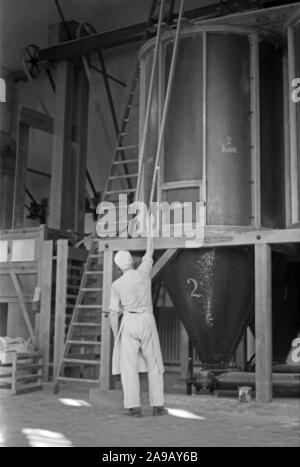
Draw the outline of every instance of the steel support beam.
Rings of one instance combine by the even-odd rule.
[[[146,29],[146,22],[134,25],[116,30],[103,33],[99,33],[79,39],[73,40],[45,49],[39,50],[39,59],[56,61],[67,60],[75,60],[78,56],[85,55],[98,51],[108,49],[142,40]],[[224,16],[230,14],[229,7],[232,13],[242,10],[235,0],[226,0],[226,10],[220,2],[210,5],[191,10],[185,12],[185,18],[191,20],[196,19],[210,19]],[[261,0],[261,4],[264,9],[285,5],[297,4],[298,2],[289,0],[269,1]],[[248,7],[244,6],[243,11],[249,11],[254,8]],[[153,36],[155,35],[155,31],[153,31]],[[261,8],[256,11],[260,12]],[[176,18],[177,14],[173,16]]]

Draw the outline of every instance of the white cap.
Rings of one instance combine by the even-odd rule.
[[[131,267],[133,263],[133,259],[131,254],[127,251],[118,251],[115,256],[114,261],[117,266],[122,270],[125,270]]]

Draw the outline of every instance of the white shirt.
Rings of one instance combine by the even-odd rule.
[[[113,282],[111,290],[111,297],[110,310],[112,311],[119,312],[122,306],[123,312],[152,312],[153,308],[152,303],[151,282],[150,275],[153,263],[153,259],[144,255],[141,265],[136,269],[131,269],[123,274],[120,278]]]

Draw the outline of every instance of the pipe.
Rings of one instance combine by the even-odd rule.
[[[300,374],[274,373],[272,375],[273,389],[273,393],[275,396],[286,397],[300,397]],[[216,387],[217,390],[233,391],[237,391],[239,386],[248,386],[255,390],[255,373],[237,372],[229,372],[215,377],[217,382]]]

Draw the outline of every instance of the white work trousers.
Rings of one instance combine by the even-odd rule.
[[[149,313],[131,313],[127,318],[120,337],[120,368],[122,385],[124,393],[124,408],[140,407],[140,385],[138,369],[138,356],[140,349],[147,363],[149,396],[151,406],[164,406],[163,385],[163,375],[159,369],[153,350],[153,340],[151,330],[150,318],[154,319]]]

